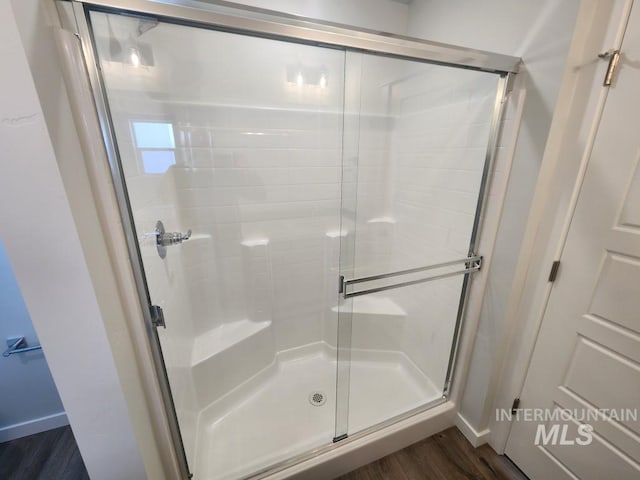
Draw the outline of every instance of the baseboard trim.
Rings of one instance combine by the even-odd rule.
[[[45,431],[67,425],[69,424],[65,411],[59,413],[34,419],[24,422],[0,428],[0,443],[12,440]]]
[[[491,433],[488,428],[483,430],[479,432],[464,418],[460,412],[458,412],[455,418],[455,425],[463,434],[472,445],[473,447],[477,447],[484,444],[488,442]]]

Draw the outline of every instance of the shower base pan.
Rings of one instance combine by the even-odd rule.
[[[243,478],[290,458],[331,444],[334,434],[336,390],[335,379],[336,366],[335,351],[323,341],[278,353],[276,361],[272,365],[202,411],[199,417],[193,477],[202,480],[223,480]],[[349,432],[358,432],[388,419],[442,398],[442,394],[424,374],[401,352],[354,350],[352,354],[349,411]],[[316,478],[331,478],[325,472]],[[313,478],[309,472],[303,478]]]

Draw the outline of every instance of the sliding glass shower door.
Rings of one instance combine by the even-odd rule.
[[[496,129],[494,123],[502,98],[501,79],[495,74],[347,51],[342,211],[341,300],[338,316],[339,346],[337,434],[340,438],[443,400],[448,391],[466,288],[470,275],[481,267],[475,243],[481,206]]]
[[[335,381],[335,332],[324,326],[325,313],[337,305],[336,271],[329,268],[339,249],[340,210],[343,114],[344,51],[187,26],[149,18],[91,11],[89,18],[103,80],[133,224],[151,302],[163,309],[166,327],[157,330],[187,458],[198,478],[240,478],[332,441],[334,435]]]
[[[351,435],[446,400],[468,281],[481,264],[475,243],[505,82],[498,74],[271,37],[163,17],[86,6],[86,32],[95,66],[94,94],[103,99],[103,128],[123,217],[141,301],[151,312],[149,328],[161,380],[168,379],[165,398],[168,413],[178,418],[174,436],[197,480],[244,478],[341,441]]]

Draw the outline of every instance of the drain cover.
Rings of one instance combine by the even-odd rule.
[[[316,406],[321,406],[325,404],[326,400],[326,396],[324,392],[318,391],[314,391],[312,392],[311,392],[308,398],[311,405]]]

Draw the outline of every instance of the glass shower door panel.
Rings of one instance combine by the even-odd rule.
[[[356,185],[354,195],[343,197],[343,218],[349,218],[341,264],[344,292],[341,302],[339,330],[344,346],[349,345],[349,371],[338,371],[338,386],[349,407],[337,431],[350,434],[443,398],[445,394],[465,275],[457,272],[478,268],[478,259],[468,260],[483,176],[499,80],[499,75],[366,54],[348,53],[346,86],[359,89],[357,121],[345,122],[344,139],[357,138],[352,173]],[[428,277],[438,277],[431,282],[421,282]]]
[[[163,308],[167,327],[158,331],[187,457],[197,478],[240,478],[331,441],[335,433],[335,328],[326,318],[338,302],[335,286],[338,247],[334,245],[340,225],[340,200],[344,51],[173,24],[151,19],[91,11],[90,21],[108,102],[121,165],[151,301]],[[157,251],[159,219],[168,233],[176,232],[188,237]]]

